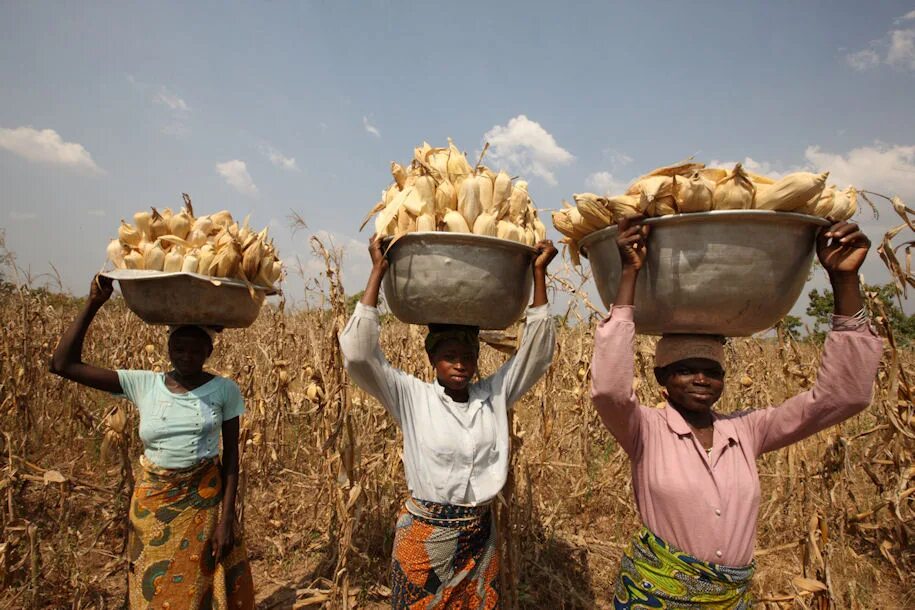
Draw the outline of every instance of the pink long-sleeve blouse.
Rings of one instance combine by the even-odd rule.
[[[615,306],[597,328],[591,369],[592,379],[591,396],[602,420],[630,457],[635,501],[644,525],[670,544],[702,560],[733,566],[745,566],[752,561],[760,500],[760,488],[755,458],[766,452],[782,448],[855,415],[868,406],[882,351],[882,341],[868,326],[857,330],[833,330],[827,337],[815,387],[774,407],[715,416],[712,452],[708,456],[680,414],[668,404],[663,410],[640,405],[633,389],[633,306]]]

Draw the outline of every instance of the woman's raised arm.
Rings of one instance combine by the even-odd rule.
[[[53,373],[86,386],[112,393],[119,393],[123,391],[116,371],[84,363],[82,359],[83,344],[87,331],[97,312],[110,297],[113,290],[112,279],[97,275],[92,282],[88,299],[84,307],[62,336],[52,356],[49,369]]]

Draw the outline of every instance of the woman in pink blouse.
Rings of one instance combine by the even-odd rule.
[[[615,594],[615,608],[750,608],[749,584],[754,570],[753,556],[760,491],[755,461],[763,453],[779,449],[847,419],[868,406],[882,351],[882,342],[868,325],[858,284],[858,273],[871,243],[854,223],[840,222],[822,231],[817,240],[817,256],[829,275],[835,299],[834,315],[814,388],[776,406],[721,415],[712,410],[723,390],[723,338],[706,335],[664,335],[656,349],[655,379],[666,389],[667,405],[661,410],[640,405],[633,390],[633,308],[636,280],[645,259],[648,228],[634,219],[622,222],[617,242],[623,265],[616,302],[596,331],[592,367],[592,399],[602,420],[630,457],[635,499],[643,525],[622,561]]]

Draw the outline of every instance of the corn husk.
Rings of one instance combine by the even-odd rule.
[[[519,180],[512,186],[511,194],[509,198],[509,204],[508,219],[514,223],[518,223],[523,220],[525,212],[530,205],[530,199],[527,188],[529,184],[525,181]]]
[[[142,211],[134,214],[133,218],[136,229],[140,234],[142,239],[148,241],[152,241],[153,239],[150,226],[151,222],[151,214],[148,212]]]
[[[181,269],[182,272],[191,273],[196,273],[198,269],[199,259],[195,250],[194,252],[190,252],[184,255],[182,262]]]
[[[163,272],[179,272],[181,271],[184,258],[184,255],[176,249],[171,249],[165,256],[163,268]]]
[[[493,208],[496,210],[497,218],[503,218],[508,215],[509,201],[512,190],[512,184],[511,177],[504,171],[500,171],[497,175],[494,181],[493,196]]]
[[[106,250],[107,260],[111,261],[114,266],[118,268],[123,268],[125,255],[130,252],[130,249],[125,247],[120,239],[116,239],[110,241]]]
[[[392,160],[391,165],[391,173],[395,181],[395,183],[399,189],[403,189],[407,178],[406,172],[402,166]]]
[[[457,192],[453,184],[449,180],[445,180],[438,184],[435,193],[435,214],[440,217],[448,210],[457,210],[458,206],[458,201]]]
[[[149,241],[154,241],[160,237],[169,233],[168,225],[165,219],[156,208],[152,208],[152,213],[150,221],[150,231],[151,237]]]
[[[814,209],[819,198],[825,187],[828,176],[828,172],[817,174],[806,172],[798,172],[787,175],[771,185],[758,185],[754,208],[761,209],[792,212],[813,203]]]
[[[185,209],[180,211],[180,212],[171,216],[166,222],[169,230],[169,234],[174,235],[182,239],[186,238],[192,227],[192,220]]]
[[[449,143],[448,151],[447,168],[448,179],[456,185],[472,174],[472,169],[467,161],[465,156],[454,144],[449,137],[448,141]]]
[[[752,209],[756,188],[743,170],[741,164],[737,163],[732,171],[717,183],[713,195],[713,210]]]
[[[416,231],[425,232],[435,231],[437,227],[434,214],[427,213],[419,216],[416,220]]]
[[[141,241],[145,238],[145,234],[128,224],[122,218],[118,231],[118,239],[122,245],[132,247],[138,247]]]
[[[466,233],[470,233],[471,231],[463,215],[461,215],[458,211],[448,210],[443,217],[444,229],[449,232]]]
[[[482,210],[480,199],[478,182],[474,178],[463,180],[461,188],[458,194],[458,210],[465,220],[468,227],[472,227]]]
[[[502,220],[497,222],[497,237],[504,239],[521,242],[523,239],[523,232],[518,226],[511,222],[506,220]]]
[[[815,205],[812,211],[809,210],[809,206],[805,206],[803,213],[806,213],[818,216],[824,218],[829,217],[834,205],[837,190],[835,185],[830,185],[824,189],[817,200]]]
[[[698,212],[705,212],[712,209],[712,201],[715,184],[695,171],[690,177],[675,177],[673,191],[677,208],[681,213]]]
[[[858,192],[853,186],[849,186],[845,190],[836,192],[832,210],[829,216],[835,221],[847,221],[857,212],[858,206],[857,202]]]
[[[134,250],[123,256],[124,268],[129,269],[140,270],[144,270],[144,256],[140,251]]]
[[[492,178],[482,173],[473,178],[475,181],[478,187],[481,208],[483,212],[489,212],[493,210],[494,205],[494,201],[493,197],[494,193],[494,183]]]
[[[143,268],[152,271],[162,271],[164,267],[166,254],[159,240],[156,240],[143,256]]]
[[[494,237],[497,236],[497,222],[493,213],[491,212],[482,212],[476,219],[472,231],[474,234]]]
[[[573,195],[578,210],[581,215],[590,225],[602,228],[609,226],[613,223],[613,216],[606,204],[606,199],[593,193],[579,193]]]
[[[546,239],[546,228],[543,222],[537,217],[535,217],[531,224],[535,237],[537,243]]]
[[[639,205],[641,196],[620,195],[615,197],[610,197],[606,199],[608,208],[609,208],[614,219],[634,216],[640,213]]]

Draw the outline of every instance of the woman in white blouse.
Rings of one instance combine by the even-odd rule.
[[[411,494],[397,520],[392,563],[392,608],[498,608],[499,557],[491,515],[491,502],[504,485],[508,474],[509,442],[507,411],[547,370],[552,360],[555,339],[546,296],[546,268],[557,252],[550,241],[539,242],[533,267],[534,297],[527,314],[527,324],[517,353],[491,376],[475,382],[479,347],[478,328],[465,326],[431,325],[425,346],[437,380],[430,384],[392,367],[380,350],[377,302],[381,283],[388,266],[378,239],[369,246],[373,267],[363,296],[340,338],[347,371],[361,388],[378,399],[395,420],[403,432],[405,475]]]

